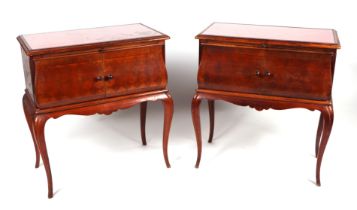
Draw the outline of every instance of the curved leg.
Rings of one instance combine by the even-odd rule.
[[[197,146],[197,158],[195,167],[198,168],[200,163],[202,150],[202,140],[201,135],[200,116],[200,112],[199,108],[201,101],[201,100],[200,96],[196,93],[194,97],[193,97],[191,110],[192,112],[192,118],[195,131]]]
[[[323,115],[321,112],[320,116],[318,128],[316,137],[315,150],[315,155],[317,158],[320,143],[322,131],[324,124]]]
[[[215,110],[214,105],[215,105],[214,100],[208,100],[209,113],[210,123],[210,130],[208,142],[211,143],[212,143],[213,136],[214,132],[214,124],[215,112],[214,114]]]
[[[163,138],[163,152],[166,166],[168,167],[166,168],[170,168],[170,165],[168,155],[168,141],[170,128],[173,115],[173,101],[171,95],[168,93],[166,93],[167,98],[166,98],[162,100],[164,107],[164,119]]]
[[[331,106],[325,106],[322,111],[321,109],[321,113],[323,116],[323,125],[321,140],[320,146],[318,150],[317,160],[316,171],[316,183],[319,187],[321,185],[320,178],[320,172],[321,164],[324,152],[330,135],[333,123],[334,116],[333,107]]]
[[[33,140],[36,156],[35,168],[37,168],[39,167],[40,159],[40,155],[36,141],[34,136],[33,129],[34,122],[33,121],[33,117],[29,111],[27,105],[25,101],[26,99],[26,95],[24,95],[23,98],[23,108],[25,115],[28,126]]]
[[[147,107],[147,102],[142,102],[140,105],[140,117],[141,131],[141,135],[142,143],[143,145],[147,145],[146,137],[145,132],[146,117]]]
[[[45,169],[47,177],[48,187],[48,198],[52,198],[53,196],[53,188],[52,177],[49,160],[48,156],[47,151],[44,133],[45,124],[48,118],[47,117],[42,115],[39,115],[34,117],[34,132],[35,136],[42,159]]]

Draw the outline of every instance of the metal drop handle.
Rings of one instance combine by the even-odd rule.
[[[266,77],[270,77],[272,74],[267,70],[263,73],[262,73],[258,70],[256,70],[255,75],[258,77],[262,77],[262,76]]]
[[[103,79],[103,77],[102,76],[98,76],[94,79],[97,81],[102,81]]]
[[[265,74],[264,75],[268,77],[272,75],[271,74],[269,71],[265,71]]]
[[[113,76],[110,74],[106,76],[105,79],[106,80],[108,81],[113,79]]]

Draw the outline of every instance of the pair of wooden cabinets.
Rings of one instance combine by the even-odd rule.
[[[119,109],[128,108],[136,104],[140,104],[141,131],[142,141],[146,145],[145,124],[147,101],[162,100],[164,107],[163,149],[166,166],[170,167],[167,151],[169,133],[173,112],[173,101],[167,89],[167,75],[165,65],[165,41],[170,37],[160,32],[141,24],[128,25],[18,36],[21,46],[26,85],[23,101],[25,115],[32,135],[36,153],[36,167],[38,167],[41,155],[46,170],[48,181],[48,196],[53,197],[52,178],[44,134],[45,123],[50,118],[56,118],[66,114],[74,114],[89,115],[98,113],[109,114]],[[198,167],[201,159],[202,145],[199,112],[199,105],[202,99],[207,99],[209,103],[210,125],[210,133],[209,142],[212,142],[214,126],[214,100],[222,100],[244,106],[248,105],[259,110],[271,108],[282,109],[302,107],[312,110],[321,110],[321,115],[316,140],[316,153],[317,157],[316,180],[320,186],[320,165],[333,123],[333,112],[331,94],[336,54],[336,50],[340,47],[336,31],[327,29],[313,29],[219,23],[214,23],[196,37],[200,40],[199,55],[198,88],[192,102],[192,118],[195,129],[198,152],[196,167]]]

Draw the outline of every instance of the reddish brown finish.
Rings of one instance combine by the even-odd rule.
[[[333,124],[333,109],[331,93],[336,55],[336,49],[340,48],[337,34],[334,30],[324,29],[312,29],[241,25],[240,24],[214,24],[196,37],[200,39],[198,82],[198,88],[192,102],[192,116],[198,148],[196,167],[199,167],[202,150],[202,143],[199,108],[202,99],[207,99],[209,103],[210,125],[210,131],[209,142],[212,142],[214,126],[214,100],[223,100],[238,105],[251,107],[259,111],[270,108],[280,110],[292,108],[305,108],[311,110],[319,110],[321,115],[317,133],[315,150],[317,158],[316,173],[316,184],[320,187],[320,169],[323,156]]]
[[[318,151],[320,143],[321,138],[322,130],[324,126],[324,122],[323,115],[321,112],[320,116],[317,132],[315,146],[315,155],[317,158],[318,152]]]
[[[168,147],[169,131],[170,131],[173,114],[173,101],[170,95],[166,95],[168,96],[164,99],[162,101],[164,108],[164,120],[163,139],[163,152],[165,161],[167,168],[170,168],[170,165],[168,155]]]
[[[146,118],[147,106],[147,102],[142,102],[140,105],[140,118],[141,134],[142,142],[145,147],[147,145],[146,136],[145,128],[146,124]]]
[[[203,45],[201,56],[200,69],[204,69],[204,71],[199,71],[198,78],[198,89],[207,89],[251,93],[270,95],[284,96],[289,97],[293,91],[296,97],[309,99],[324,100],[330,99],[332,82],[331,61],[331,55],[325,53],[290,51],[273,49],[269,49],[237,47],[228,47]],[[327,81],[321,84],[320,80]],[[236,84],[239,80],[239,85]]]
[[[273,26],[261,25],[241,24],[231,23],[213,23],[195,38],[202,40],[204,39],[209,40],[218,40],[228,42],[254,43],[290,46],[304,46],[306,45],[321,48],[327,48],[336,49],[341,47],[339,41],[336,30],[331,29],[323,29],[309,28],[291,27]]]
[[[192,118],[195,131],[197,146],[197,158],[196,162],[195,167],[198,168],[200,163],[202,150],[202,142],[201,131],[200,118],[200,114],[199,107],[201,103],[201,99],[199,94],[196,93],[192,101]]]
[[[86,29],[72,30],[56,32],[42,33],[37,34],[23,35],[19,36],[18,38],[27,55],[37,55],[53,53],[67,52],[71,52],[75,50],[82,50],[95,49],[123,44],[132,43],[143,41],[164,40],[169,38],[168,36],[144,25],[140,23],[136,24],[120,25],[116,26],[102,27]]]
[[[105,70],[102,76],[112,75],[113,79],[112,79],[106,83],[106,92],[107,96],[113,96],[129,94],[146,91],[165,89],[167,82],[167,80],[165,64],[163,56],[163,45],[154,45],[152,46],[147,46],[129,49],[125,49],[112,51],[103,53],[103,65]]]
[[[89,54],[80,54],[70,55],[63,57],[57,57],[38,59],[34,60],[35,66],[34,65],[35,72],[35,94],[38,107],[42,108],[67,104],[77,102],[85,101],[100,98],[104,98],[106,94],[104,82],[94,80],[99,76],[103,74],[101,69],[102,67],[102,59],[100,53],[91,53]]]
[[[32,98],[33,96],[33,85],[31,84],[34,84],[34,71],[30,70],[33,69],[33,61],[30,61],[30,57],[26,55],[26,54],[22,47],[21,50],[22,56],[23,66],[25,81],[26,88],[31,96]]]
[[[51,118],[56,118],[68,114],[88,115],[99,114],[109,114],[120,109],[126,109],[140,103],[141,136],[143,145],[146,145],[145,128],[147,101],[162,100],[164,108],[163,151],[166,166],[170,167],[168,156],[168,137],[173,114],[173,101],[166,87],[167,83],[167,75],[165,65],[164,40],[169,37],[140,24],[122,26],[66,32],[50,33],[35,35],[18,36],[18,39],[22,47],[22,52],[26,85],[26,89],[23,99],[23,108],[34,143],[36,155],[36,169],[39,165],[39,159],[41,155],[46,172],[48,184],[48,198],[53,197],[53,188],[51,170],[45,141],[44,130],[46,121]],[[87,38],[93,42],[84,44],[81,40]],[[54,40],[54,37],[62,37],[64,40]],[[67,46],[68,42],[73,45]]]
[[[214,131],[214,116],[215,116],[214,112],[215,108],[214,109],[215,105],[215,104],[214,100],[208,100],[209,115],[210,123],[210,131],[208,141],[210,143],[212,143]]]
[[[333,124],[334,116],[333,106],[331,105],[332,106],[328,106],[324,107],[321,111],[322,116],[323,114],[323,124],[321,140],[318,151],[317,156],[316,176],[316,184],[319,186],[321,186],[320,177],[320,172],[321,164],[323,156],[332,128]]]
[[[38,148],[37,143],[35,139],[34,132],[34,121],[33,117],[34,115],[34,111],[31,107],[27,98],[25,94],[23,97],[23,108],[27,123],[28,123],[28,126],[31,133],[32,138],[34,143],[35,151],[36,155],[35,168],[37,168],[39,167],[40,159],[40,154]]]

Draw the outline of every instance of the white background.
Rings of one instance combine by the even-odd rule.
[[[0,35],[1,80],[0,195],[0,209],[66,209],[70,208],[91,209],[325,209],[356,209],[357,173],[356,131],[357,121],[356,52],[356,11],[352,1],[314,1],[310,0],[290,1],[226,1],[135,1],[46,1],[13,1],[0,5],[1,30]],[[65,116],[56,120],[50,119],[46,126],[46,138],[53,176],[55,197],[47,200],[47,183],[43,165],[35,169],[35,154],[31,137],[23,114],[21,99],[25,87],[19,46],[16,39],[16,35],[43,32],[141,22],[171,36],[167,43],[166,52],[169,86],[174,99],[175,109],[169,145],[169,155],[172,168],[166,169],[162,153],[162,138],[163,110],[160,102],[151,102],[148,107],[147,128],[148,147],[141,146],[138,106],[116,112],[109,116],[102,115],[86,116]],[[223,102],[216,103],[216,124],[213,144],[208,144],[208,115],[206,102],[202,103],[201,119],[204,142],[201,168],[195,170],[196,146],[190,112],[190,102],[195,90],[198,56],[198,42],[194,37],[213,21],[326,28],[336,28],[343,48],[338,52],[333,92],[335,112],[334,126],[321,168],[322,187],[315,186],[315,170],[314,145],[319,113],[301,109],[278,111],[271,110],[258,112],[251,108],[234,106]]]

